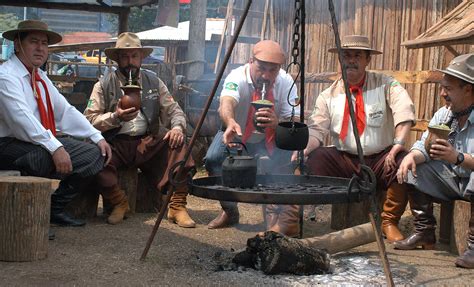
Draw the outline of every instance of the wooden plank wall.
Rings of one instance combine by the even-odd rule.
[[[374,56],[368,68],[372,70],[394,70],[411,71],[432,70],[446,66],[453,57],[444,47],[409,50],[399,45],[401,42],[415,38],[433,25],[462,1],[460,0],[334,0],[335,8],[341,36],[351,34],[367,34],[376,48],[383,51],[383,55]],[[335,46],[327,0],[306,0],[306,71],[311,73],[334,72],[339,70],[335,55],[327,52],[328,48]],[[278,41],[287,51],[291,51],[291,39],[293,31],[294,7],[293,1],[283,0],[270,0],[269,14],[265,38]],[[436,84],[405,84],[406,88],[412,97],[416,106],[417,117],[421,119],[429,119],[442,103],[438,95],[438,88]],[[305,110],[310,113],[318,95],[329,84],[322,84],[310,83],[306,88],[307,92]],[[234,63],[246,63],[250,54],[251,45],[239,44],[232,59]],[[245,35],[250,36],[260,37],[262,19],[252,19],[246,22]],[[250,10],[263,12],[265,1],[255,1]],[[473,45],[455,46],[458,52],[465,53],[474,51]],[[235,7],[243,7],[245,0],[236,0]],[[418,135],[412,135],[412,141]]]

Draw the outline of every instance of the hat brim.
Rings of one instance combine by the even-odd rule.
[[[48,38],[48,45],[51,45],[56,44],[62,41],[62,36],[59,34],[55,32],[47,30],[41,29],[27,28],[29,29],[17,29],[6,31],[2,34],[2,37],[9,40],[13,41],[17,37],[19,33],[30,32],[38,32],[46,34]]]
[[[340,49],[345,50],[360,50],[369,51],[371,55],[377,55],[382,54],[382,52],[374,49],[362,47],[343,47]],[[335,53],[338,51],[336,47],[335,47],[328,49],[328,52]]]
[[[449,75],[457,78],[472,84],[474,84],[474,80],[473,78],[469,78],[464,74],[460,73],[457,71],[449,69],[449,70],[438,69],[434,69],[448,75]]]
[[[104,52],[108,59],[110,59],[116,62],[118,62],[118,52],[121,50],[129,50],[134,49],[141,50],[143,54],[143,58],[147,57],[148,56],[152,53],[153,49],[154,48],[146,47],[140,47],[142,48],[136,47],[132,47],[128,48],[106,48],[104,51]]]

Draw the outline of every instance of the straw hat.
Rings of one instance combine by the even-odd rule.
[[[369,45],[369,41],[368,37],[361,35],[346,35],[348,36],[344,36],[341,42],[341,48],[344,50],[363,50],[370,51],[370,54],[373,55],[378,54],[382,54],[382,52],[372,48],[370,44]],[[330,48],[328,51],[332,53],[337,53],[337,48]]]
[[[469,83],[474,84],[474,53],[470,53],[472,54],[467,54],[461,55],[453,59],[445,70],[437,69],[437,70],[465,81]]]
[[[285,54],[281,47],[278,43],[271,40],[264,40],[258,42],[253,48],[252,52],[254,57],[258,60],[277,64],[281,64],[285,63]]]
[[[62,41],[62,36],[59,34],[48,29],[48,25],[42,21],[34,20],[25,20],[20,22],[19,21],[17,28],[12,30],[5,31],[2,35],[3,38],[13,41],[17,36],[18,38],[19,33],[26,32],[41,32],[47,35],[48,39],[48,44],[51,45]]]
[[[134,49],[140,49],[143,53],[143,57],[146,57],[152,53],[153,48],[147,47],[142,47],[141,42],[137,35],[133,33],[129,32],[124,32],[119,35],[117,39],[116,44],[114,48],[108,48],[104,51],[107,57],[112,60],[118,62],[118,54],[119,50]]]

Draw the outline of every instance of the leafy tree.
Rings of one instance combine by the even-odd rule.
[[[153,23],[155,19],[157,11],[157,6],[153,6],[149,8],[146,7],[142,9],[135,7],[131,8],[131,11],[129,17],[129,31],[134,32],[138,32],[155,28],[157,27]],[[225,13],[223,14],[218,13],[218,7],[227,7],[228,0],[207,0],[207,17],[212,18],[225,18]],[[179,22],[188,21],[190,16],[190,4],[180,5],[179,12]],[[118,17],[112,14],[108,14],[107,18],[111,25],[112,29],[111,33],[117,33],[118,25]]]

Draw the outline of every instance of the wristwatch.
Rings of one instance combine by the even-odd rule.
[[[457,156],[457,160],[455,164],[457,166],[461,164],[462,162],[463,164],[463,162],[465,158],[464,159],[464,154],[461,152],[459,152]]]
[[[394,138],[393,143],[393,145],[400,144],[400,145],[404,145],[405,143],[406,142],[402,139],[400,139]]]

